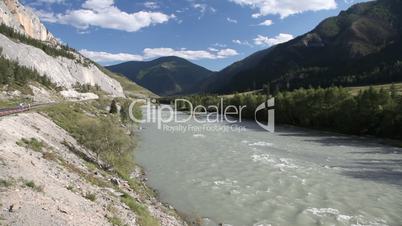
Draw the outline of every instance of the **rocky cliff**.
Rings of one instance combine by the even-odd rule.
[[[40,21],[38,17],[29,9],[20,4],[17,0],[2,0],[0,3],[0,22],[8,26],[13,28],[17,31],[26,35],[32,38],[48,42],[53,44],[57,44],[59,42],[55,38]]]
[[[0,42],[1,54],[7,58],[16,61],[22,65],[36,70],[42,75],[48,76],[54,83],[67,89],[72,89],[76,83],[85,84],[98,85],[101,89],[109,94],[116,96],[124,96],[123,89],[119,82],[111,78],[100,70],[97,66],[91,63],[78,53],[70,51],[71,55],[74,55],[75,60],[61,56],[50,56],[41,49],[34,46],[28,45],[6,36],[0,33]],[[20,33],[37,40],[44,42],[55,48],[60,48],[59,43],[40,21],[38,17],[33,12],[22,5],[16,0],[2,0],[0,3],[0,22]]]
[[[81,84],[99,85],[101,89],[110,94],[117,96],[123,96],[123,90],[120,83],[104,74],[98,67],[92,64],[84,65],[78,62],[78,60],[74,60],[62,57],[56,57],[50,56],[40,49],[24,44],[15,42],[7,37],[0,34],[0,46],[2,49],[2,54],[7,58],[17,61],[22,65],[36,69],[41,74],[46,75],[55,83],[68,89],[70,89],[78,82]],[[83,57],[77,54],[77,59]]]

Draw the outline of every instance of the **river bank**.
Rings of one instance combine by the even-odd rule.
[[[109,155],[88,149],[92,138],[100,142],[102,138],[94,131],[90,133],[84,128],[97,128],[101,125],[99,120],[107,120],[108,115],[106,110],[102,110],[107,102],[95,101],[91,103],[65,103],[60,106],[53,106],[48,109],[42,109],[37,113],[25,113],[13,116],[8,116],[0,119],[0,170],[0,197],[1,203],[0,224],[11,225],[135,225],[145,226],[168,225],[174,226],[187,225],[177,214],[174,210],[158,201],[152,190],[145,186],[139,168],[126,165],[117,165],[128,161],[119,160],[116,155]],[[119,142],[124,141],[124,137],[129,135],[127,128],[121,127],[121,123],[117,123],[113,126],[106,128],[119,137]],[[89,122],[92,126],[86,127],[85,121]],[[133,157],[133,149],[128,153]],[[104,135],[109,133],[102,131]]]

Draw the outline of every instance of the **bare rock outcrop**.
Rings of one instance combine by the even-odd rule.
[[[87,61],[80,53],[70,52],[77,59],[71,59],[63,57],[56,57],[48,55],[41,49],[12,40],[0,33],[0,42],[1,54],[7,58],[16,61],[22,65],[36,70],[42,75],[48,76],[52,82],[69,90],[71,90],[76,83],[85,84],[98,85],[104,91],[114,96],[124,96],[123,89],[119,82],[111,78],[104,73],[95,65]],[[55,48],[60,48],[58,42],[55,38],[40,21],[37,15],[29,9],[20,4],[17,0],[0,0],[0,22],[27,36],[47,43]],[[88,63],[83,64],[84,61]]]
[[[26,35],[32,38],[47,42],[54,44],[59,43],[56,39],[47,29],[41,22],[40,20],[31,9],[25,7],[18,2],[18,0],[2,0],[0,3],[0,23],[3,23],[8,26],[13,28],[17,31]]]
[[[0,46],[2,49],[2,55],[10,59],[18,62],[22,65],[37,70],[42,75],[46,75],[55,83],[60,86],[70,89],[77,83],[84,84],[98,85],[101,89],[110,94],[117,96],[124,96],[123,89],[120,83],[106,75],[96,66],[92,64],[84,65],[74,60],[63,57],[55,57],[47,55],[44,51],[35,47],[21,43],[18,43],[1,34],[0,35]]]

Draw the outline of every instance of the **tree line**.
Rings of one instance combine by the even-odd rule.
[[[22,87],[26,86],[29,81],[34,81],[38,82],[46,87],[51,88],[58,88],[54,83],[52,83],[49,77],[45,75],[40,75],[39,72],[34,69],[29,68],[21,65],[17,62],[7,59],[1,55],[2,50],[0,47],[0,85],[7,85],[14,86],[14,85]]]
[[[47,54],[54,57],[58,57],[59,56],[67,58],[74,60],[76,60],[76,57],[70,52],[74,52],[75,50],[67,46],[63,45],[59,45],[56,47],[52,46],[47,43],[29,37],[25,35],[15,31],[13,28],[9,27],[2,23],[0,25],[0,33],[8,37],[9,38],[17,40],[20,42],[33,46],[42,50]]]
[[[389,89],[375,89],[371,87],[365,90],[361,90],[357,95],[353,95],[349,90],[341,87],[298,89],[291,91],[278,92],[274,95],[275,99],[276,122],[282,124],[287,124],[304,127],[358,135],[372,135],[385,138],[402,139],[402,97],[397,91],[393,84]],[[261,93],[241,94],[236,94],[232,96],[223,97],[223,107],[230,105],[241,106],[246,106],[242,113],[244,119],[255,119],[255,110],[258,106],[266,101],[271,96]],[[206,107],[212,105],[221,106],[221,100],[220,96],[202,95],[186,97],[194,106],[201,105]],[[259,120],[268,120],[267,111],[256,114]],[[190,110],[188,104],[180,101],[179,110]]]

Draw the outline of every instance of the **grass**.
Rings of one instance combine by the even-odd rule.
[[[16,99],[0,99],[0,108],[12,108],[17,107],[19,103],[22,103]]]
[[[37,152],[41,152],[45,145],[43,141],[40,141],[35,138],[28,139],[22,138],[21,140],[16,142],[17,144],[18,145],[32,150]]]
[[[105,68],[98,65],[98,68],[104,73],[110,77],[116,80],[120,83],[123,88],[125,94],[129,97],[135,98],[139,96],[138,94],[143,95],[146,97],[150,97],[154,98],[158,96],[150,91],[138,85],[124,76],[116,74],[110,71]]]
[[[43,192],[43,188],[44,190],[43,186],[39,185],[36,185],[34,181],[30,180],[23,180],[25,186],[28,187],[37,192]]]
[[[122,127],[122,123],[118,115],[109,114],[103,109],[109,105],[111,101],[100,100],[91,102],[81,103],[63,103],[44,109],[45,113],[52,118],[54,122],[66,130],[81,144],[88,149],[93,151],[97,157],[113,167],[118,172],[123,175],[129,175],[132,171],[135,165],[133,155],[133,151],[136,145],[134,137],[127,133],[126,129]]]
[[[137,214],[139,226],[160,226],[159,222],[152,216],[150,215],[149,211],[132,197],[127,194],[125,194],[121,197],[121,201],[125,203],[133,212]]]
[[[85,194],[84,197],[85,198],[93,202],[96,200],[96,195],[93,193],[89,192]]]
[[[390,90],[390,87],[393,85],[391,84],[385,84],[381,85],[376,85],[368,86],[350,87],[346,87],[346,89],[350,90],[353,95],[358,95],[359,91],[362,91],[367,90],[371,87],[372,87],[377,90],[380,90],[382,88],[388,90]],[[394,85],[399,95],[400,94],[401,96],[402,92],[402,83],[395,83]]]
[[[74,186],[70,185],[69,185],[65,187],[67,188],[66,189],[70,191],[74,192]]]
[[[127,224],[124,224],[122,220],[116,216],[115,216],[108,218],[109,223],[110,223],[114,226],[124,226]]]
[[[82,178],[83,178],[88,182],[99,187],[111,187],[111,184],[108,182],[99,178],[98,178],[91,174],[88,174],[83,171],[74,165],[70,163],[64,161],[60,159],[58,160],[61,160],[62,167],[63,166],[69,171],[78,175]]]
[[[144,196],[150,196],[155,194],[144,185],[129,177],[135,166],[134,157],[133,152],[136,146],[135,139],[127,129],[128,123],[124,129],[123,122],[119,115],[110,114],[104,109],[111,104],[111,99],[100,99],[100,100],[82,103],[64,103],[48,107],[43,110],[54,122],[67,131],[83,146],[97,154],[97,157],[113,167],[113,171],[108,173],[115,174],[127,181],[132,189]],[[158,226],[159,222],[151,215],[147,208],[142,205],[129,195],[125,194],[121,199],[138,217],[139,226]],[[112,187],[118,190],[118,187],[114,186],[108,181],[98,178],[91,174],[87,174],[75,166],[66,162],[61,162],[67,169],[79,175],[94,185],[101,187]],[[86,166],[90,169],[98,168],[103,171],[97,163],[87,162]],[[111,218],[116,226],[120,223],[117,219]],[[97,198],[86,194],[88,199]],[[123,100],[118,100],[121,104]]]
[[[15,183],[11,180],[8,180],[0,179],[0,187],[2,187],[6,188],[10,187]]]

